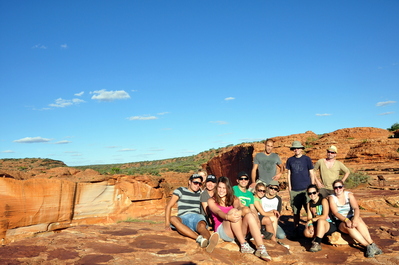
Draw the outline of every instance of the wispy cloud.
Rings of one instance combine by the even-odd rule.
[[[169,114],[169,112],[160,112],[162,113],[157,113],[157,115],[162,115]]]
[[[33,46],[32,49],[47,49],[47,47],[45,45],[37,44]]]
[[[129,117],[128,120],[154,120],[159,118],[155,116],[131,116],[133,117]]]
[[[60,98],[59,98],[54,101],[56,102],[48,105],[51,107],[63,108],[68,106],[75,105],[82,103],[86,102],[85,101],[80,99],[74,98],[76,99],[68,100]]]
[[[229,123],[225,121],[212,121],[209,123],[216,123],[214,124],[224,125]]]
[[[106,146],[106,148],[111,148],[109,149],[118,148],[121,146]]]
[[[39,137],[26,137],[18,140],[14,140],[13,142],[20,143],[39,143],[48,142],[52,140],[52,139],[45,138]]]
[[[384,112],[386,113],[377,114],[381,116],[382,115],[388,115],[396,113],[394,112]]]
[[[55,142],[55,144],[67,144],[72,142],[67,140],[63,140],[61,141]]]
[[[375,105],[379,107],[380,106],[384,106],[396,103],[396,101],[387,101],[383,102],[379,102]]]
[[[68,47],[68,45],[67,44],[63,44],[59,46],[63,49],[67,49]]]
[[[225,101],[234,100],[236,98],[232,97],[228,97],[224,99]]]
[[[136,151],[136,149],[124,148],[117,151],[122,152]]]
[[[330,116],[332,114],[328,114],[327,113],[323,114],[316,114],[316,116]]]
[[[92,99],[104,102],[110,102],[116,100],[125,99],[129,99],[130,97],[130,95],[126,92],[124,90],[112,91],[108,91],[104,89],[103,90],[99,90],[91,92],[89,93],[92,94],[96,94],[91,97],[91,99]]]
[[[83,90],[82,92],[74,94],[76,96],[81,96],[85,93],[84,92]]]
[[[4,150],[6,151],[1,151],[1,153],[16,153],[14,151],[10,150]]]

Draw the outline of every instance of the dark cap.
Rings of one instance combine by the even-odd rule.
[[[191,175],[189,179],[190,181],[194,179],[199,178],[201,179],[201,183],[203,181],[203,177],[201,175],[197,174],[192,174],[194,175]]]
[[[206,182],[212,181],[210,182],[216,183],[217,181],[216,177],[213,175],[208,175],[206,179]]]
[[[242,171],[238,173],[237,178],[237,179],[241,177],[241,176],[245,176],[249,178],[248,174],[244,171]]]

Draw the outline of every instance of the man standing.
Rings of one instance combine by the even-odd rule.
[[[212,237],[207,229],[207,225],[204,216],[200,214],[200,188],[203,180],[202,175],[194,174],[190,176],[188,183],[188,187],[182,187],[178,188],[174,191],[170,200],[165,209],[165,229],[168,230],[175,229],[181,234],[196,240],[202,248],[206,247],[206,252],[212,252],[217,244],[219,239],[218,233],[213,233]],[[178,216],[171,216],[171,210],[175,203],[178,203]]]
[[[265,185],[269,185],[272,180],[278,180],[284,172],[284,168],[281,161],[280,157],[276,153],[272,153],[274,146],[274,141],[271,139],[267,139],[265,142],[265,151],[260,153],[256,153],[253,163],[253,167],[251,172],[251,176],[252,184],[250,185],[250,189],[253,189],[258,181],[261,181],[265,183]],[[258,172],[259,178],[256,183],[257,170]],[[277,166],[280,169],[277,173]]]
[[[320,189],[320,194],[325,198],[330,195],[335,194],[333,189],[332,184],[336,179],[339,179],[339,175],[341,171],[345,173],[342,179],[343,183],[348,177],[351,171],[341,162],[336,160],[337,152],[337,147],[333,145],[327,149],[327,157],[323,159],[318,160],[315,165],[313,169],[317,172],[319,169],[321,182],[316,178],[315,180],[317,185]]]
[[[290,149],[294,152],[294,156],[288,158],[286,165],[288,172],[287,176],[288,182],[288,189],[290,193],[290,203],[293,211],[294,219],[295,233],[298,233],[298,229],[300,218],[300,212],[302,208],[306,209],[306,204],[309,199],[306,194],[306,190],[309,185],[315,183],[314,177],[313,164],[311,160],[308,156],[302,154],[304,147],[299,141],[294,141]]]

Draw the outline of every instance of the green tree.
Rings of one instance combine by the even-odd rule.
[[[399,123],[395,123],[389,128],[386,129],[390,131],[395,131],[399,129]]]

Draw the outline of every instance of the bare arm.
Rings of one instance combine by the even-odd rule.
[[[165,209],[165,229],[167,230],[171,230],[170,225],[171,210],[172,208],[179,199],[179,197],[177,195],[173,194],[170,200],[166,206]]]
[[[256,181],[256,177],[258,166],[259,165],[254,163],[252,168],[251,175],[251,180],[252,182],[250,186],[248,187],[250,188],[254,188],[255,186]]]
[[[354,196],[353,193],[349,193],[349,201],[352,208],[354,212],[354,216],[352,220],[352,227],[357,227],[358,221],[360,217],[360,210],[357,201]]]
[[[291,191],[291,170],[288,170],[287,173],[288,188],[288,191]]]
[[[279,167],[279,171],[273,178],[273,180],[277,180],[281,177],[284,172],[284,168],[285,169],[283,164],[280,164],[276,166]]]
[[[348,173],[347,171],[342,179],[342,180],[344,183],[349,176],[350,174],[350,171],[348,171]]]
[[[254,206],[259,213],[264,216],[272,216],[273,214],[272,212],[274,211],[269,212],[265,212],[262,206],[260,201],[255,201],[254,204]]]
[[[309,171],[310,178],[311,180],[311,184],[316,184],[315,180],[315,176],[314,171],[315,170],[311,169]]]

